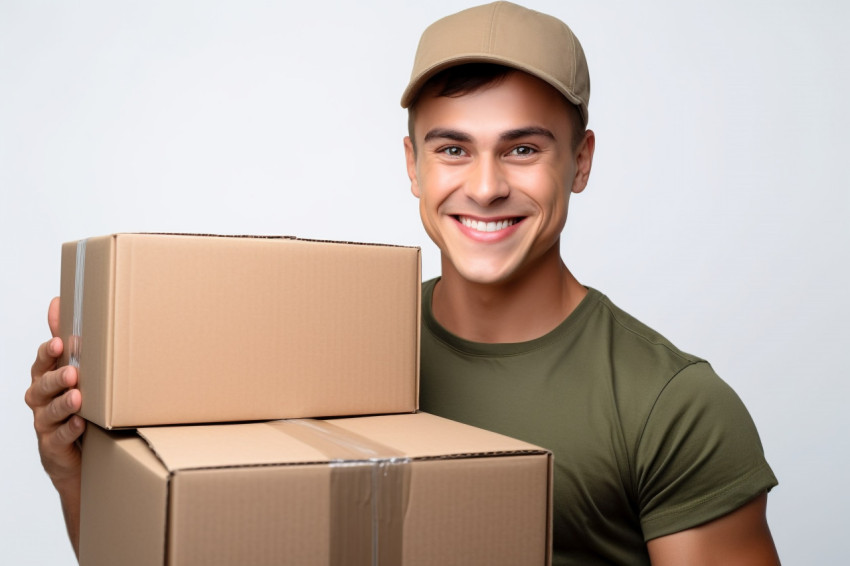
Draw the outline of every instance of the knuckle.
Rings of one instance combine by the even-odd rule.
[[[39,381],[39,385],[40,393],[44,399],[49,399],[55,397],[60,394],[64,387],[64,377],[62,369],[53,371],[46,372]]]
[[[79,435],[75,431],[70,420],[68,420],[58,427],[51,436],[51,442],[54,452],[65,452],[72,448],[71,445],[73,445]]]
[[[61,398],[56,398],[49,403],[46,407],[46,412],[47,421],[54,427],[63,420]]]
[[[24,400],[27,405],[30,409],[34,409],[35,408],[33,398],[32,387],[28,387],[25,392],[24,395]]]
[[[54,431],[68,415],[63,408],[62,398],[56,398],[48,404],[40,414],[41,418],[39,424],[44,431]]]
[[[37,388],[41,396],[46,397],[50,397],[51,393],[54,388],[53,383],[55,380],[53,372],[45,372],[37,382]]]
[[[51,436],[51,440],[53,445],[58,447],[69,443],[67,439],[68,435],[68,431],[69,427],[67,422],[56,428],[54,432]]]
[[[55,358],[49,358],[46,353],[46,345],[42,344],[39,348],[36,358],[31,367],[31,376],[32,380],[37,380],[42,375],[54,367],[55,363]]]
[[[46,426],[44,420],[37,415],[34,419],[33,424],[35,430],[37,435],[42,443],[45,441],[45,437],[49,432],[50,428]]]

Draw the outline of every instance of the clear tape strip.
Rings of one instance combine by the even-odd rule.
[[[74,294],[72,325],[72,331],[69,360],[70,365],[79,368],[80,362],[82,326],[82,311],[85,267],[86,247],[87,239],[82,239],[77,242],[76,251]]]
[[[408,494],[411,459],[398,451],[325,421],[301,419],[283,421],[289,433],[331,458],[332,474],[331,527],[334,544],[331,550],[331,566],[372,566],[401,564],[403,525]]]

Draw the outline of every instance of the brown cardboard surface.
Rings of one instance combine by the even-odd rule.
[[[472,457],[468,458],[423,461],[412,467],[410,499],[404,525],[404,566],[463,566],[471,564],[531,565],[546,564],[549,540],[546,511],[540,503],[539,496],[548,492],[548,478],[540,472],[541,457],[537,455],[487,458]]]
[[[81,524],[85,525],[86,535],[80,538],[80,551],[81,563],[92,566],[115,566],[115,556],[128,556],[128,564],[165,564],[166,534],[169,481],[169,474],[138,437],[124,433],[113,433],[110,437],[97,427],[89,425],[86,432],[82,474],[85,479],[82,486]]]
[[[351,418],[327,419],[325,423],[369,438],[376,442],[401,449],[409,456],[419,458],[492,452],[513,452],[520,453],[529,447],[528,443],[512,438],[475,427],[466,427],[462,434],[455,434],[458,426],[455,422],[425,413],[419,413],[416,418],[401,420],[388,416],[378,416],[367,419]],[[397,426],[398,422],[404,422],[404,426]]]
[[[84,443],[83,509],[81,531],[81,564],[167,564],[174,566],[221,564],[288,564],[329,566],[390,565],[546,565],[550,559],[551,456],[548,452],[528,444],[426,414],[421,413],[395,416],[222,425],[150,428],[139,431],[140,436],[90,427]]]
[[[69,345],[79,344],[82,416],[106,428],[193,423],[412,412],[418,407],[418,376],[420,261],[418,248],[313,241],[296,239],[146,234],[119,234],[86,239],[80,337],[72,336],[77,242],[63,245],[60,318],[61,334]],[[61,363],[68,363],[69,346]]]

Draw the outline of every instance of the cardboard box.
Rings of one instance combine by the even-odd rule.
[[[201,565],[395,566],[547,565],[551,559],[551,453],[513,439],[422,413],[415,414],[321,420],[151,428],[107,432],[90,425],[84,440],[80,556],[82,566]]]
[[[417,409],[420,288],[420,257],[419,248],[278,238],[140,234],[118,234],[63,244],[60,326],[66,345],[63,363],[78,362],[83,417],[106,428],[174,424],[413,412]]]

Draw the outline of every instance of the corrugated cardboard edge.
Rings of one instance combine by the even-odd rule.
[[[117,255],[117,236],[109,236],[109,244],[108,249],[109,257],[108,282],[109,288],[107,296],[108,304],[108,324],[106,336],[114,336],[116,327],[116,308],[117,276],[118,270],[116,265]],[[107,400],[107,424],[111,428],[114,422],[113,417],[114,403],[113,380],[116,360],[114,340],[106,340],[110,345],[107,351],[106,370],[107,376],[104,393]]]
[[[546,565],[551,566],[553,557],[553,524],[554,502],[554,455],[550,452],[548,455],[548,474],[549,478],[548,485],[548,497],[549,503],[547,506],[547,534],[546,557]]]
[[[376,246],[415,249],[420,250],[420,246],[413,246],[401,244],[396,244],[372,242],[365,242],[342,240],[336,240],[309,238],[303,238],[292,235],[264,235],[242,234],[223,234],[201,233],[161,232],[121,232],[112,234],[115,236],[124,235],[182,236],[194,237],[231,238],[258,239],[265,239],[272,240],[277,239],[321,243],[351,245]]]
[[[69,364],[70,356],[70,349],[67,342],[72,333],[74,303],[73,298],[75,285],[76,253],[76,242],[67,242],[62,245],[61,250],[60,293],[61,300],[60,305],[59,334],[63,341],[64,348],[58,364],[64,366]]]
[[[421,324],[422,310],[421,306],[422,300],[421,296],[422,288],[421,282],[422,280],[422,272],[421,249],[417,247],[417,274],[416,281],[420,283],[417,285],[415,310],[416,314],[416,336],[415,353],[416,365],[415,370],[416,374],[415,379],[415,395],[414,406],[417,412],[419,410],[420,392],[421,362],[421,334],[422,322]]]

